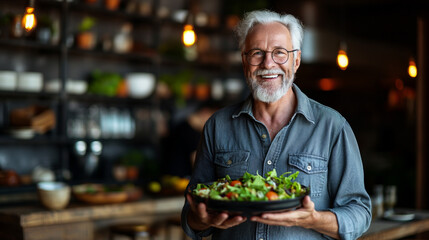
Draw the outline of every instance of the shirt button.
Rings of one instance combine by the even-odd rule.
[[[232,160],[230,158],[227,162],[227,165],[231,165],[232,164]]]
[[[272,163],[271,159],[270,161],[269,159],[267,162],[268,165],[271,165]]]
[[[262,238],[258,239],[261,240],[265,240]]]
[[[308,165],[307,168],[308,171],[311,171],[312,167],[311,165]]]
[[[264,140],[265,138],[266,140],[267,136],[266,134],[262,134],[261,136]]]

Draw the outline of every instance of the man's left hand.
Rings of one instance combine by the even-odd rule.
[[[314,204],[311,200],[309,196],[305,196],[302,202],[302,207],[299,208],[293,211],[289,211],[272,213],[264,213],[259,216],[254,216],[249,220],[271,225],[277,225],[290,227],[293,226],[299,226],[307,228],[311,226],[314,221],[314,215],[318,213],[315,211]]]
[[[329,211],[316,211],[314,202],[311,200],[309,196],[305,196],[302,202],[302,207],[292,211],[288,211],[272,213],[264,213],[259,216],[254,216],[249,219],[252,221],[258,222],[270,225],[276,225],[288,227],[295,226],[312,229],[323,234],[330,236],[334,238],[339,239],[338,230],[338,226],[337,219],[335,214]]]

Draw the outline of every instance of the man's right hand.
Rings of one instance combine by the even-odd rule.
[[[208,213],[207,211],[206,204],[202,203],[198,203],[194,202],[191,195],[187,194],[186,198],[190,205],[191,210],[188,214],[188,223],[190,227],[194,230],[198,231],[202,231],[208,229],[209,227],[213,227],[222,229],[226,229],[240,224],[246,221],[248,219],[242,216],[237,216],[230,218],[228,214],[224,212],[218,214]]]

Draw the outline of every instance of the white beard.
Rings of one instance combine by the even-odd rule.
[[[247,81],[247,82],[254,98],[262,102],[269,103],[275,102],[285,95],[289,89],[292,85],[295,76],[294,73],[294,69],[292,68],[289,76],[286,76],[286,73],[279,69],[269,70],[258,70],[254,73],[255,75],[253,78],[251,76]],[[272,74],[282,74],[282,79],[280,87],[276,88],[276,86],[271,83],[264,83],[260,84],[256,79],[257,75],[269,75]]]

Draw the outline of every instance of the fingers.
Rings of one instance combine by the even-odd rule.
[[[311,217],[315,210],[314,207],[314,203],[309,196],[305,196],[302,202],[302,207],[295,210],[281,212],[269,213],[265,213],[260,216],[255,216],[251,218],[251,221],[254,221],[262,223],[271,225],[292,226],[300,226],[310,221]]]
[[[206,204],[202,203],[198,203],[194,202],[191,195],[187,193],[186,198],[190,205],[192,211],[195,217],[197,217],[200,222],[216,228],[226,229],[235,226],[244,222],[247,220],[246,218],[241,216],[237,216],[230,218],[229,214],[225,213],[209,213],[207,210]]]
[[[310,198],[308,195],[306,196],[305,196],[302,202],[303,208],[311,210],[314,209],[314,203]]]
[[[216,219],[213,221],[212,226],[217,228],[226,229],[240,224],[246,221],[247,219],[244,217],[240,216],[236,216],[232,218],[229,218],[229,215],[225,213],[220,213],[222,214],[217,215]]]

